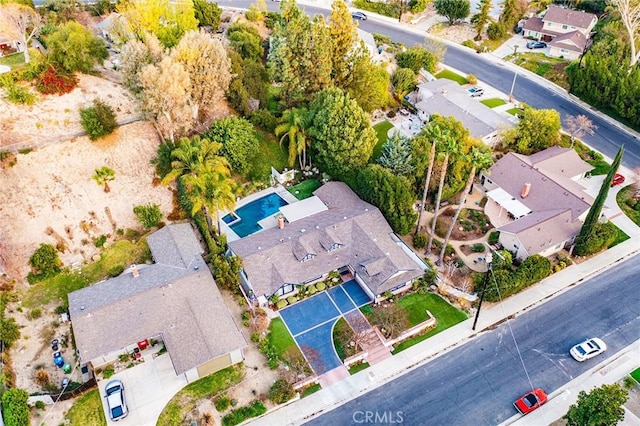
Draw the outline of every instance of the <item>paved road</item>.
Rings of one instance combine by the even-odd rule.
[[[360,417],[368,412],[397,417],[400,412],[405,424],[495,425],[516,414],[511,402],[533,386],[542,387],[548,394],[640,338],[640,294],[637,290],[637,278],[640,274],[640,262],[632,258],[554,299],[505,323],[462,346],[310,422],[311,425],[359,424]],[[568,354],[569,348],[583,339],[599,335],[608,344],[609,350],[599,357],[583,363],[574,362]],[[519,352],[512,338],[509,325],[513,331]],[[531,385],[523,368],[523,362],[531,380]]]

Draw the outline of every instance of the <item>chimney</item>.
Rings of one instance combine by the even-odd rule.
[[[132,267],[132,274],[133,278],[138,278],[140,274],[139,273],[135,264]]]
[[[522,189],[521,196],[521,198],[526,198],[529,194],[531,187],[531,183],[527,182],[528,183],[525,183]]]
[[[280,229],[284,229],[285,225],[285,220],[283,216],[279,216],[277,219],[278,227]]]

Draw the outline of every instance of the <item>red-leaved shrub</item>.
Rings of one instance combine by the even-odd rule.
[[[37,79],[36,86],[38,91],[44,94],[56,94],[60,95],[71,92],[76,86],[78,82],[76,78],[72,75],[67,75],[59,73],[54,67],[48,67],[40,73]]]

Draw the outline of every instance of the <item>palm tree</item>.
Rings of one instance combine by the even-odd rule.
[[[170,153],[173,160],[171,164],[172,170],[163,178],[162,183],[166,185],[184,175],[189,174],[193,174],[197,175],[206,171],[215,171],[223,173],[229,170],[229,164],[225,157],[217,154],[222,148],[222,144],[217,142],[212,142],[207,138],[202,139],[197,135],[190,139],[185,137],[180,139],[176,148]]]
[[[431,252],[431,246],[433,242],[433,238],[435,233],[436,224],[440,207],[441,196],[448,167],[449,159],[451,154],[455,155],[458,153],[459,145],[459,141],[455,139],[451,134],[447,134],[442,141],[444,144],[444,156],[439,185],[434,209],[434,213],[430,236],[426,250],[428,256]]]
[[[103,185],[106,193],[110,192],[110,188],[108,184],[109,181],[113,181],[115,178],[115,171],[107,166],[103,166],[103,167],[96,169],[92,179],[96,181],[99,185]]]
[[[474,146],[469,157],[472,166],[467,183],[461,196],[457,210],[452,218],[443,243],[436,265],[440,266],[443,261],[447,245],[458,217],[465,203],[471,188],[477,170],[481,171],[492,165],[491,153],[486,150],[478,146]]]
[[[305,108],[293,108],[283,112],[283,122],[275,128],[275,135],[280,138],[280,145],[288,137],[289,149],[288,162],[290,167],[293,167],[296,157],[298,155],[300,167],[303,168],[306,166],[306,147],[310,144],[310,140],[306,132],[306,128],[308,125],[308,110]]]
[[[424,211],[426,200],[434,163],[436,150],[437,141],[442,139],[449,133],[445,129],[444,133],[439,126],[430,125],[426,131],[428,136],[431,141],[431,147],[428,168],[425,178],[425,182],[422,199],[419,212],[418,220],[414,234],[417,234],[419,230],[422,216]]]
[[[187,193],[192,205],[191,215],[195,215],[198,211],[202,211],[205,216],[210,232],[213,232],[211,215],[215,218],[217,225],[217,234],[220,235],[220,210],[233,210],[236,202],[237,186],[229,173],[221,173],[213,171],[207,171],[197,176],[189,175],[185,176],[184,182],[187,187]]]

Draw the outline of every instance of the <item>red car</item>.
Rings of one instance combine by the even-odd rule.
[[[625,177],[624,176],[619,174],[615,174],[611,184],[611,187],[621,184],[625,181]]]
[[[522,414],[527,414],[543,405],[548,400],[547,395],[543,390],[539,388],[535,388],[518,399],[513,404],[518,411]]]

